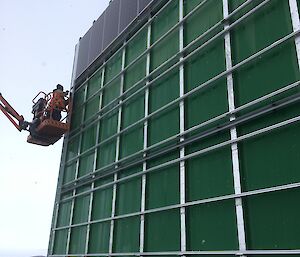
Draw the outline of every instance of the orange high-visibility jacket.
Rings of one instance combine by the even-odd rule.
[[[66,109],[66,101],[64,97],[65,93],[63,91],[59,90],[54,90],[53,93],[53,95],[49,103],[48,108],[49,109],[51,110],[56,109],[62,111]]]

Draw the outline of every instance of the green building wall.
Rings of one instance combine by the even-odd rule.
[[[300,50],[298,0],[171,0],[158,10],[154,10],[148,21],[131,37],[83,83],[75,84],[73,113],[71,121],[71,130],[65,139],[49,246],[48,256],[221,256],[300,256],[300,113],[299,66]]]

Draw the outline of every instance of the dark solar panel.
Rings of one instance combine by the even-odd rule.
[[[137,0],[122,0],[121,3],[121,9],[120,22],[119,33],[123,31],[137,16],[138,12],[137,8],[138,6]]]
[[[120,0],[113,0],[108,7],[105,12],[104,35],[103,45],[103,49],[104,49],[116,38],[118,34],[119,22],[119,16]]]
[[[92,28],[90,46],[89,53],[89,57],[88,64],[89,64],[102,52],[103,48],[103,41],[104,21],[104,12],[94,23]]]
[[[78,56],[76,73],[76,77],[85,70],[88,64],[88,60],[89,50],[90,39],[92,28],[90,28],[88,32],[80,39],[79,44]]]
[[[78,57],[76,74],[76,78],[105,50],[107,46],[111,44],[118,36],[137,16],[147,5],[155,0],[113,0],[103,14],[95,21],[93,25],[80,41],[78,53]]]
[[[151,2],[153,1],[151,0],[138,0],[139,2],[139,12],[140,12]]]

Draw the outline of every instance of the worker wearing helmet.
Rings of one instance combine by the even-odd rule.
[[[57,88],[53,90],[52,97],[50,100],[46,110],[48,115],[54,119],[59,121],[61,118],[62,117],[61,112],[65,110],[67,111],[68,105],[68,100],[65,99],[69,92],[67,91],[65,92],[63,91],[64,89],[62,85],[59,84],[55,87]]]

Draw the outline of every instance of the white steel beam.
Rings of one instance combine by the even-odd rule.
[[[237,222],[237,230],[239,249],[241,251],[245,251],[246,249],[245,229],[244,220],[244,215],[243,211],[242,198],[236,198],[235,201],[236,216]],[[239,159],[238,144],[236,143],[231,144],[232,167],[233,171],[234,189],[235,194],[241,194],[242,190],[241,187],[241,183],[239,163]],[[225,54],[226,70],[229,70],[233,68],[232,62],[231,39],[230,34],[230,30],[224,35],[225,43]],[[235,111],[235,101],[234,94],[233,77],[231,72],[227,76],[227,87],[228,99],[229,111]],[[229,15],[229,9],[228,0],[223,0],[223,15],[225,20]],[[235,140],[238,138],[237,131],[236,127],[232,127],[230,131],[231,140]],[[228,29],[229,25],[228,21],[226,21],[224,26],[224,30]],[[236,116],[231,114],[230,121],[234,121]]]
[[[264,255],[267,256],[278,256],[280,257],[288,255],[292,256],[296,256],[298,257],[300,254],[300,249],[295,249],[293,250],[251,250],[241,251],[235,250],[213,251],[187,251],[183,252],[179,251],[152,252],[146,252],[145,251],[144,256],[180,256],[184,255],[193,256],[218,256],[216,255],[223,256],[236,256],[238,257],[247,255],[252,256]],[[140,256],[140,254],[136,252],[130,252],[132,253],[125,252],[127,253],[115,253],[111,256]],[[76,256],[85,257],[87,257],[110,256],[106,253],[99,253],[95,254],[90,254],[86,255],[80,254],[76,254]],[[68,256],[59,254],[57,255],[51,255],[51,257],[63,257]]]
[[[95,188],[95,183],[94,181],[91,185],[91,190],[89,203],[88,222],[87,230],[86,235],[86,239],[85,254],[88,254],[89,242],[90,229],[92,216],[93,201],[94,197],[94,193],[93,189]],[[97,168],[97,162],[98,152],[98,148],[95,148],[94,157],[93,173],[94,172],[95,172]],[[96,144],[97,144],[99,140],[100,132],[100,121],[101,123],[100,119],[98,123],[97,122],[96,140],[95,138]],[[107,66],[104,66],[101,72],[100,87],[101,88],[103,87],[104,83],[105,67]],[[101,91],[99,99],[99,111],[102,107],[103,97],[103,91]]]
[[[110,226],[109,248],[109,254],[111,255],[113,252],[114,229],[114,218],[116,210],[116,206],[117,188],[117,184],[114,184],[113,189],[112,203],[112,207],[111,218],[112,218]],[[118,116],[117,133],[121,132],[122,118],[122,105],[120,105],[118,112]],[[116,149],[115,162],[119,162],[118,161],[120,157],[120,136],[121,138],[120,134],[117,138],[116,143]],[[124,46],[122,53],[122,70],[124,70],[125,66],[126,49]],[[122,73],[120,87],[120,95],[122,95],[124,88],[124,73]],[[114,175],[114,181],[118,181],[118,174],[117,171]],[[115,165],[116,170],[118,167],[118,165]],[[120,100],[121,104],[122,100]]]
[[[300,24],[299,11],[297,3],[297,0],[289,0],[289,4],[291,17],[293,30],[295,32],[300,30]],[[295,37],[295,43],[297,58],[299,70],[300,68],[300,37],[299,35]]]
[[[186,211],[185,207],[180,207],[180,238],[181,246],[180,248],[182,252],[186,252]],[[186,174],[185,167],[185,160],[179,162],[180,182],[180,205],[184,205],[186,201],[186,194],[185,172]],[[183,133],[185,130],[185,113],[184,98],[179,103],[180,127],[180,133]],[[179,97],[183,97],[185,93],[184,90],[184,62],[179,66]],[[184,23],[181,23],[179,30],[179,53],[184,49]],[[179,23],[184,19],[184,0],[179,0]],[[180,148],[180,158],[185,158],[185,147]],[[184,141],[184,136],[180,137],[180,142]],[[182,54],[180,57],[180,61],[182,61],[184,57]]]
[[[145,215],[141,215],[140,220],[140,233],[139,252],[142,253],[144,252],[145,226]],[[142,177],[141,198],[141,212],[144,212],[146,207],[146,174],[143,174]],[[145,120],[144,125],[143,149],[147,149],[148,145],[148,120]],[[144,98],[145,96],[145,102],[144,117],[147,117],[149,114],[149,88],[146,88]],[[148,50],[151,46],[151,23],[150,21],[147,30],[147,48]],[[151,60],[150,51],[149,51],[146,57],[146,75],[147,77],[150,73],[150,62]],[[143,171],[147,171],[147,163],[145,160],[143,163]],[[146,151],[143,155],[144,158],[147,157]],[[149,80],[147,80],[146,83],[149,83]],[[149,22],[151,19],[151,17],[149,17]]]

